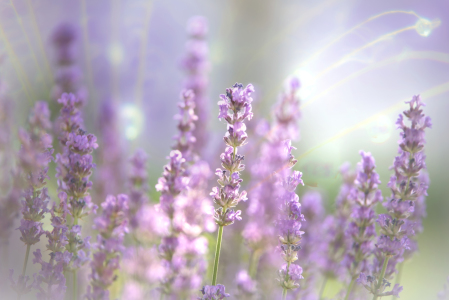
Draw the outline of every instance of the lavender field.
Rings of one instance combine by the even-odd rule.
[[[0,299],[91,300],[121,299],[128,300],[222,299],[267,300],[449,299],[449,168],[447,132],[449,128],[449,3],[445,0],[356,1],[352,0],[231,0],[227,1],[85,0],[0,0],[0,253]]]

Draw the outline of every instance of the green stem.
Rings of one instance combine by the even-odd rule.
[[[253,280],[255,277],[257,272],[259,260],[262,252],[260,249],[254,250],[251,256],[249,268],[249,275]]]
[[[22,276],[25,276],[26,269],[27,265],[27,263],[29,256],[30,249],[31,245],[27,245],[26,253],[24,262],[22,272]]]
[[[284,287],[282,295],[282,299],[285,300],[287,299],[287,291],[289,291],[285,288]]]
[[[350,283],[347,290],[345,298],[345,300],[348,300],[349,299],[349,295],[351,294],[355,281],[355,279],[353,278]]]
[[[328,277],[327,276],[325,277],[320,290],[319,299],[321,300],[323,297],[324,292],[326,285],[328,281]]]
[[[402,274],[404,265],[404,262],[401,262],[398,267],[398,273],[396,277],[395,284],[396,286],[396,284],[400,284]],[[393,295],[392,294],[391,298],[392,300],[396,297]]]
[[[382,285],[385,274],[390,256],[386,256],[384,261],[381,273],[378,279],[378,282],[375,293],[373,296],[373,300],[377,300],[378,296],[377,294],[380,289],[381,285]]]
[[[72,290],[73,294],[73,300],[77,300],[78,299],[77,290],[78,292],[77,281],[77,270],[73,270],[73,292]]]
[[[74,221],[73,225],[78,225],[78,218],[76,217],[74,217]]]
[[[221,248],[223,232],[223,226],[219,226],[218,234],[217,239],[215,255],[213,272],[212,285],[215,286],[217,282],[218,269],[220,253],[221,252]]]
[[[27,245],[26,253],[24,262],[22,270],[22,277],[24,277],[26,272],[27,263],[29,258],[29,254],[31,245]],[[17,299],[20,300],[21,298],[21,292],[18,292],[18,296]]]

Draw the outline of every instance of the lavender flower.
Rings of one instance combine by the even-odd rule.
[[[100,108],[98,126],[100,134],[99,142],[102,146],[97,153],[98,168],[96,174],[96,181],[95,190],[97,199],[103,199],[110,194],[115,194],[121,191],[123,191],[126,173],[123,170],[123,164],[121,142],[119,135],[118,120],[116,108],[111,100],[103,102]]]
[[[14,278],[14,270],[10,269],[9,272],[9,277],[8,277],[11,287],[16,293],[20,295],[24,295],[30,293],[35,283],[34,280],[31,284],[29,281],[30,280],[29,276],[19,275],[17,282]]]
[[[25,275],[28,258],[31,246],[40,241],[40,237],[44,234],[42,219],[44,218],[44,214],[48,212],[48,190],[45,188],[49,163],[52,158],[53,149],[51,145],[52,139],[47,130],[51,128],[50,117],[50,113],[46,102],[37,101],[28,121],[29,125],[29,131],[20,130],[19,134],[19,138],[22,144],[18,154],[18,173],[21,177],[15,179],[19,181],[18,185],[23,187],[22,193],[21,210],[22,215],[21,224],[18,229],[21,233],[20,240],[27,245],[24,266],[19,282],[23,283],[22,287],[23,291],[15,289],[18,293],[19,297],[24,293],[28,292],[26,285]]]
[[[280,211],[278,219],[276,222],[279,234],[280,248],[283,260],[286,262],[279,272],[279,276],[278,280],[281,286],[284,290],[284,296],[288,290],[299,288],[299,284],[297,281],[302,278],[302,269],[299,265],[293,264],[298,258],[297,252],[301,247],[299,246],[304,232],[300,230],[302,225],[300,221],[305,221],[304,216],[301,212],[301,205],[295,191],[298,184],[304,184],[301,178],[302,174],[295,170],[292,175],[280,180],[280,185],[285,189],[277,200],[280,205]]]
[[[222,299],[230,297],[230,294],[226,293],[225,292],[225,286],[220,284],[219,284],[215,286],[208,285],[204,286],[201,291],[203,295],[204,296],[197,298],[200,300],[222,300]]]
[[[172,289],[176,296],[182,298],[191,297],[200,287],[202,280],[202,276],[206,270],[206,263],[205,256],[207,252],[207,240],[199,235],[205,231],[213,231],[215,226],[210,219],[210,201],[204,192],[211,172],[207,163],[201,160],[195,151],[194,144],[197,140],[193,134],[195,124],[198,119],[194,111],[195,105],[194,101],[195,96],[191,90],[184,90],[181,94],[182,102],[178,103],[180,113],[174,116],[178,121],[178,127],[179,134],[174,137],[176,143],[172,148],[181,152],[183,157],[186,161],[184,165],[185,169],[185,175],[189,177],[188,189],[184,190],[177,198],[174,219],[183,221],[175,223],[179,233],[178,238],[179,243],[173,255],[173,260],[177,260],[176,267],[176,276],[173,280]]]
[[[142,149],[138,149],[130,159],[131,168],[128,176],[129,180],[128,184],[129,188],[129,223],[131,228],[134,229],[138,228],[141,222],[142,213],[143,207],[149,200],[147,194],[149,189],[147,181],[148,181],[148,175],[146,170],[147,154]]]
[[[321,194],[318,192],[310,191],[305,193],[301,199],[301,213],[303,214],[306,221],[302,223],[301,229],[308,233],[302,236],[302,243],[301,252],[298,256],[298,263],[302,266],[303,275],[305,279],[302,283],[301,288],[296,290],[295,293],[296,298],[305,299],[313,299],[317,297],[315,289],[318,277],[317,277],[319,262],[321,258],[321,252],[316,250],[320,248],[322,242],[321,225],[324,218],[324,208],[322,202]]]
[[[56,155],[58,184],[60,190],[65,191],[68,197],[67,200],[69,210],[76,223],[79,219],[84,217],[88,214],[90,209],[96,209],[92,203],[89,193],[92,183],[89,179],[95,166],[92,160],[92,151],[98,147],[95,136],[87,133],[80,128],[82,124],[81,114],[77,107],[79,100],[72,94],[63,94],[58,102],[62,104],[61,110],[61,114],[59,118],[60,132],[61,153]]]
[[[447,283],[443,286],[443,290],[441,290],[438,294],[438,298],[439,300],[443,300],[448,299],[449,295],[449,276],[447,279]]]
[[[360,152],[362,159],[357,168],[357,175],[350,196],[354,204],[352,209],[351,222],[348,227],[346,233],[350,238],[352,246],[346,255],[345,260],[351,278],[351,282],[348,288],[347,294],[352,293],[352,286],[354,282],[359,276],[360,272],[367,272],[368,268],[368,257],[372,254],[373,246],[372,241],[376,234],[375,229],[375,212],[373,207],[382,200],[381,191],[377,189],[380,183],[379,176],[375,171],[375,161],[371,154],[361,151]]]
[[[181,152],[177,150],[172,150],[168,158],[169,162],[164,168],[163,177],[159,178],[156,190],[161,192],[160,203],[160,210],[165,213],[170,221],[170,230],[167,236],[163,237],[159,247],[160,255],[165,262],[167,274],[161,283],[162,289],[161,293],[169,295],[173,293],[173,284],[176,279],[178,270],[174,256],[175,252],[180,244],[179,235],[180,234],[179,219],[175,219],[176,215],[176,207],[179,195],[187,189],[188,182],[188,178],[185,173],[185,160],[182,156]]]
[[[239,299],[244,298],[245,299],[252,296],[256,294],[257,288],[257,282],[252,279],[246,270],[241,270],[237,273],[236,280],[237,285],[239,293],[239,295],[238,293]]]
[[[63,93],[74,93],[79,101],[80,108],[87,102],[87,90],[80,84],[82,77],[82,73],[80,69],[76,64],[76,44],[78,37],[78,31],[72,24],[66,23],[61,23],[54,31],[51,39],[55,48],[56,68],[55,84],[51,92],[51,97],[56,100],[60,98]]]
[[[90,260],[90,236],[82,239],[81,234],[81,226],[77,223],[92,212],[96,210],[97,206],[92,203],[89,191],[92,187],[92,183],[89,179],[95,166],[91,153],[98,147],[95,136],[87,133],[81,129],[83,125],[80,109],[82,105],[82,101],[74,95],[63,93],[58,101],[62,106],[60,111],[60,115],[56,121],[57,129],[59,136],[60,148],[61,152],[56,155],[56,176],[58,180],[58,188],[61,192],[59,195],[61,201],[58,208],[57,216],[65,219],[58,219],[54,218],[51,220],[68,228],[57,232],[52,232],[57,236],[64,233],[64,238],[67,238],[66,250],[72,254],[71,261],[64,266],[64,270],[73,272],[74,280],[74,298],[77,298],[78,289],[77,284],[77,270],[84,265]],[[73,224],[67,224],[66,218],[68,212],[73,218]]]
[[[351,208],[353,205],[353,199],[350,195],[350,192],[354,189],[355,173],[351,171],[349,163],[345,163],[340,168],[340,173],[343,179],[343,183],[335,202],[336,206],[334,215],[330,215],[325,218],[322,228],[322,244],[318,251],[320,256],[318,263],[326,279],[331,278],[336,278],[346,282],[347,270],[342,263],[342,262],[346,253],[351,245],[346,232],[350,220]]]
[[[195,153],[201,154],[206,147],[207,137],[206,127],[208,112],[208,101],[206,91],[208,84],[208,76],[210,65],[208,58],[209,53],[208,44],[205,39],[208,30],[207,21],[204,17],[197,16],[190,19],[187,26],[187,32],[190,38],[186,45],[186,53],[181,65],[187,74],[187,78],[183,86],[188,90],[192,90],[195,95],[194,101],[195,105],[191,105],[195,111],[195,115],[198,116],[198,122],[199,126],[194,126],[192,134],[197,142],[193,145]]]
[[[94,220],[94,227],[99,233],[97,239],[96,250],[91,265],[92,271],[90,276],[91,284],[88,288],[86,298],[90,300],[97,299],[109,299],[109,293],[108,288],[117,278],[115,271],[119,269],[120,259],[120,255],[124,249],[123,243],[125,232],[127,232],[128,197],[124,194],[120,194],[116,197],[109,195],[102,204],[102,213]]]
[[[218,102],[219,110],[218,119],[224,119],[228,124],[228,130],[224,137],[224,140],[227,146],[224,153],[220,156],[224,170],[216,169],[215,173],[218,177],[218,181],[219,186],[213,188],[211,195],[214,201],[219,207],[214,210],[214,218],[216,223],[219,227],[217,239],[217,244],[214,263],[212,286],[217,285],[218,268],[223,232],[223,227],[233,224],[237,220],[241,220],[241,211],[233,211],[239,202],[247,200],[246,191],[239,193],[240,184],[242,180],[239,173],[244,170],[245,166],[241,163],[245,157],[237,154],[237,148],[242,146],[247,143],[246,125],[244,123],[245,119],[251,120],[253,115],[251,104],[253,100],[250,93],[254,92],[254,87],[250,84],[244,89],[242,84],[235,83],[232,88],[226,89],[226,94],[220,95],[221,101]]]
[[[219,119],[223,118],[228,124],[228,130],[224,138],[224,140],[227,146],[224,153],[220,156],[224,171],[218,168],[215,173],[218,177],[219,187],[213,187],[211,195],[215,203],[220,207],[215,210],[214,217],[218,226],[225,226],[233,224],[235,220],[241,220],[239,211],[236,212],[232,209],[241,201],[247,201],[246,191],[239,193],[240,184],[242,180],[239,173],[243,171],[245,166],[241,163],[245,157],[237,154],[237,148],[246,144],[247,137],[245,124],[243,123],[245,119],[251,120],[253,115],[251,111],[252,109],[251,105],[252,99],[250,96],[254,89],[252,85],[248,85],[245,89],[242,84],[236,83],[232,88],[226,89],[226,95],[220,95],[221,101],[217,102],[220,108]]]
[[[413,213],[417,199],[425,196],[428,186],[428,181],[422,179],[421,173],[425,168],[425,155],[423,151],[425,142],[425,129],[431,127],[431,120],[422,113],[422,104],[420,96],[415,96],[408,103],[410,108],[400,115],[396,124],[402,131],[400,135],[398,155],[395,159],[392,167],[395,173],[390,179],[388,185],[392,192],[391,198],[383,203],[389,214],[379,215],[377,220],[381,235],[376,245],[376,256],[373,263],[371,281],[372,285],[371,289],[363,280],[363,284],[376,298],[385,294],[384,290],[389,284],[388,280],[394,275],[396,264],[402,262],[404,253],[410,246],[410,237],[414,235],[415,223],[409,218]],[[403,288],[396,285],[391,293],[396,294]],[[403,115],[410,121],[410,127],[405,125]]]
[[[34,257],[33,262],[41,265],[41,269],[38,274],[35,274],[35,287],[38,291],[36,297],[40,300],[54,300],[63,299],[66,291],[66,280],[63,273],[64,268],[70,261],[72,254],[67,251],[65,253],[57,252],[50,253],[50,260],[48,263],[42,260],[42,255],[39,248],[33,253]],[[45,283],[45,287],[41,286]]]
[[[196,137],[192,134],[195,128],[195,123],[198,119],[194,112],[195,105],[194,101],[195,97],[194,93],[190,90],[184,90],[181,94],[182,102],[178,103],[179,110],[179,114],[175,115],[175,119],[178,120],[178,126],[179,134],[174,137],[176,143],[173,148],[180,151],[184,159],[188,162],[193,160],[192,152],[196,141]]]

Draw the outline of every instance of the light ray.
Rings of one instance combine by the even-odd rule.
[[[139,63],[137,80],[136,85],[136,101],[138,106],[141,106],[143,99],[143,93],[145,74],[146,62],[147,48],[149,31],[150,23],[152,8],[153,1],[148,1],[147,7],[145,15],[145,20],[143,30],[140,38],[141,42],[139,56]]]
[[[24,70],[19,61],[17,56],[14,51],[14,50],[9,42],[1,24],[0,25],[0,36],[4,43],[5,43],[6,49],[12,62],[18,78],[29,102],[32,104],[31,94],[32,88],[31,90],[31,85],[25,71]]]
[[[37,37],[37,40],[44,59],[44,65],[47,70],[47,77],[48,75],[50,82],[52,79],[52,73],[48,57],[43,44],[43,40],[39,29],[33,7],[32,8],[31,0],[27,0],[27,4],[34,30]]]
[[[34,47],[31,44],[28,34],[23,25],[22,17],[20,16],[19,15],[14,4],[12,0],[9,0],[10,4],[12,7],[15,15],[25,39],[27,45],[30,51],[32,57],[37,69],[38,73],[38,78],[42,78],[43,84],[48,85],[48,82],[44,79],[44,74],[38,61],[34,51]]]
[[[399,102],[376,114],[350,127],[345,129],[337,134],[328,139],[300,155],[296,157],[299,164],[305,158],[320,148],[359,129],[374,121],[381,116],[400,110],[400,108],[404,106],[404,102],[410,99],[404,99]],[[420,94],[424,98],[426,102],[430,101],[434,97],[449,91],[449,81],[429,89]],[[248,193],[262,184],[266,182],[272,178],[275,174],[271,174],[249,187],[248,189]],[[291,166],[287,163],[282,166],[273,173],[277,173]],[[313,187],[313,185],[307,184],[308,185]]]
[[[412,11],[406,11],[397,10],[393,11],[387,11],[371,17],[361,23],[358,24],[342,34],[323,47],[310,57],[301,63],[299,64],[298,69],[299,68],[308,63],[309,63],[315,59],[324,52],[330,47],[345,37],[366,24],[379,18],[386,15],[393,14],[408,14],[416,16],[419,20],[420,19],[422,18],[414,12]]]
[[[336,88],[351,80],[375,69],[378,69],[387,65],[401,61],[412,59],[432,60],[449,64],[449,53],[438,52],[430,51],[415,51],[403,54],[402,54],[386,59],[383,61],[373,64],[350,75],[330,86],[316,95],[303,104],[302,109],[307,107],[320,98]]]
[[[302,17],[295,18],[294,22],[291,23],[279,33],[267,41],[265,44],[258,48],[258,51],[253,54],[249,59],[245,66],[242,67],[240,72],[236,78],[241,78],[247,75],[250,70],[250,67],[262,57],[263,57],[270,48],[277,43],[282,40],[302,24],[307,22],[311,20],[318,15],[321,14],[324,9],[332,4],[338,1],[334,0],[328,0],[309,10],[305,13],[300,16]]]
[[[375,40],[368,43],[354,50],[348,54],[346,55],[338,61],[318,74],[314,79],[315,80],[316,80],[320,78],[327,73],[345,63],[351,56],[380,42],[406,31],[415,29],[418,27],[415,25],[411,26],[409,26],[389,33],[384,35],[383,35]]]
[[[345,129],[339,133],[310,149],[304,153],[297,157],[298,161],[306,157],[312,153],[316,150],[326,145],[355,131],[376,120],[380,116],[391,113],[401,108],[404,104],[404,102],[410,99],[404,99],[399,102],[380,112],[362,121],[351,127]],[[429,89],[420,94],[426,103],[435,96],[442,94],[449,91],[449,81]]]

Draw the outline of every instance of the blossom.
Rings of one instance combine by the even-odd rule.
[[[256,289],[257,283],[252,279],[251,278],[246,270],[241,270],[237,273],[236,280],[237,286],[239,290],[239,292],[245,295],[251,295],[256,293]]]
[[[139,227],[139,224],[142,220],[142,212],[144,205],[148,202],[148,198],[147,194],[149,189],[147,181],[148,181],[148,175],[146,169],[147,155],[145,151],[139,148],[129,160],[130,164],[130,168],[128,177],[129,201],[129,219],[130,227],[134,229]]]
[[[51,93],[52,99],[59,99],[63,93],[73,93],[80,100],[79,102],[80,106],[85,105],[87,98],[87,89],[81,85],[82,73],[78,65],[76,64],[77,52],[76,46],[79,35],[77,28],[69,23],[62,23],[57,26],[52,35],[51,40],[53,43],[55,50],[55,65],[56,69],[55,84],[52,89]]]
[[[56,300],[64,297],[66,290],[66,280],[63,273],[64,268],[71,259],[72,254],[67,251],[63,252],[55,252],[50,254],[50,259],[48,263],[43,260],[40,250],[38,249],[32,254],[34,255],[33,264],[41,264],[41,269],[35,277],[36,282],[35,287],[38,291],[37,295],[37,299],[42,300]],[[44,288],[41,286],[45,284]]]
[[[127,231],[128,197],[122,193],[116,196],[109,195],[102,204],[102,212],[94,221],[94,228],[100,233],[97,237],[97,243],[93,259],[91,263],[91,274],[90,276],[91,282],[86,295],[86,299],[109,299],[109,293],[108,288],[116,279],[115,271],[119,269],[120,261],[120,255],[124,249],[123,243],[124,235]]]
[[[372,241],[376,235],[375,228],[375,212],[373,208],[376,204],[382,200],[381,192],[377,188],[380,183],[379,176],[375,171],[375,161],[371,154],[361,151],[360,152],[362,159],[357,166],[357,174],[354,183],[354,187],[350,193],[353,203],[351,218],[351,222],[346,231],[351,240],[352,247],[348,252],[345,261],[351,277],[354,281],[360,272],[367,272],[368,257],[372,254],[373,248]]]
[[[382,215],[377,219],[381,234],[376,244],[375,259],[371,268],[378,271],[372,275],[373,281],[382,281],[380,288],[370,289],[365,285],[368,290],[375,295],[385,295],[385,286],[383,282],[395,271],[395,265],[404,259],[405,250],[416,250],[416,243],[411,239],[414,234],[415,220],[419,222],[419,218],[425,215],[423,211],[423,204],[428,186],[428,180],[421,174],[425,169],[425,156],[423,151],[425,143],[425,129],[431,128],[431,120],[423,114],[421,98],[413,95],[412,101],[406,102],[410,107],[399,116],[397,122],[397,128],[401,130],[398,153],[393,162],[394,175],[391,176],[388,186],[392,192],[392,196],[383,203],[389,215]],[[385,277],[381,279],[379,271],[386,260],[388,263]],[[409,219],[414,212],[416,203],[420,204],[420,210],[414,219]],[[391,292],[387,292],[388,295],[397,294],[403,289],[396,285]],[[405,125],[404,116],[408,119],[410,125]],[[413,252],[409,251],[408,256]]]
[[[196,126],[195,124],[198,118],[194,111],[195,107],[195,94],[190,90],[185,90],[181,92],[181,96],[182,102],[178,103],[179,110],[179,114],[175,115],[175,119],[179,121],[177,127],[179,131],[178,135],[175,136],[176,143],[172,148],[178,150],[182,153],[183,158],[187,161],[193,161],[193,152],[194,146],[196,142],[196,138],[193,132]]]
[[[208,30],[208,26],[206,18],[201,16],[194,16],[189,20],[186,28],[189,38],[185,46],[185,55],[181,62],[181,66],[186,74],[186,78],[184,82],[184,89],[192,91],[195,96],[189,105],[192,110],[191,117],[195,116],[198,121],[199,126],[194,126],[191,130],[191,138],[194,137],[195,141],[191,146],[193,152],[199,154],[203,154],[208,139],[208,135],[206,131],[207,126],[208,110],[207,88],[209,83],[210,62],[209,61],[209,47],[206,38]]]
[[[222,166],[225,170],[217,169],[215,173],[218,177],[219,186],[213,188],[211,194],[215,203],[219,206],[214,213],[214,218],[217,225],[222,226],[227,226],[232,224],[237,220],[241,220],[241,211],[235,211],[233,208],[237,206],[240,201],[247,201],[246,191],[239,192],[241,180],[239,172],[243,171],[245,166],[241,163],[245,157],[238,155],[237,148],[243,146],[246,142],[247,137],[244,119],[251,119],[252,114],[240,113],[241,109],[246,108],[251,109],[252,98],[250,96],[254,89],[250,83],[245,89],[241,84],[236,83],[232,88],[226,89],[226,94],[220,95],[221,101],[219,102],[220,110],[222,106],[226,106],[228,111],[232,111],[232,114],[228,112],[224,118],[228,124],[228,129],[224,139],[227,146],[224,153],[220,155]]]
[[[222,300],[222,299],[230,297],[230,294],[226,293],[225,292],[225,286],[220,284],[218,284],[215,286],[207,285],[203,287],[201,291],[203,295],[204,296],[197,298],[200,300]]]

